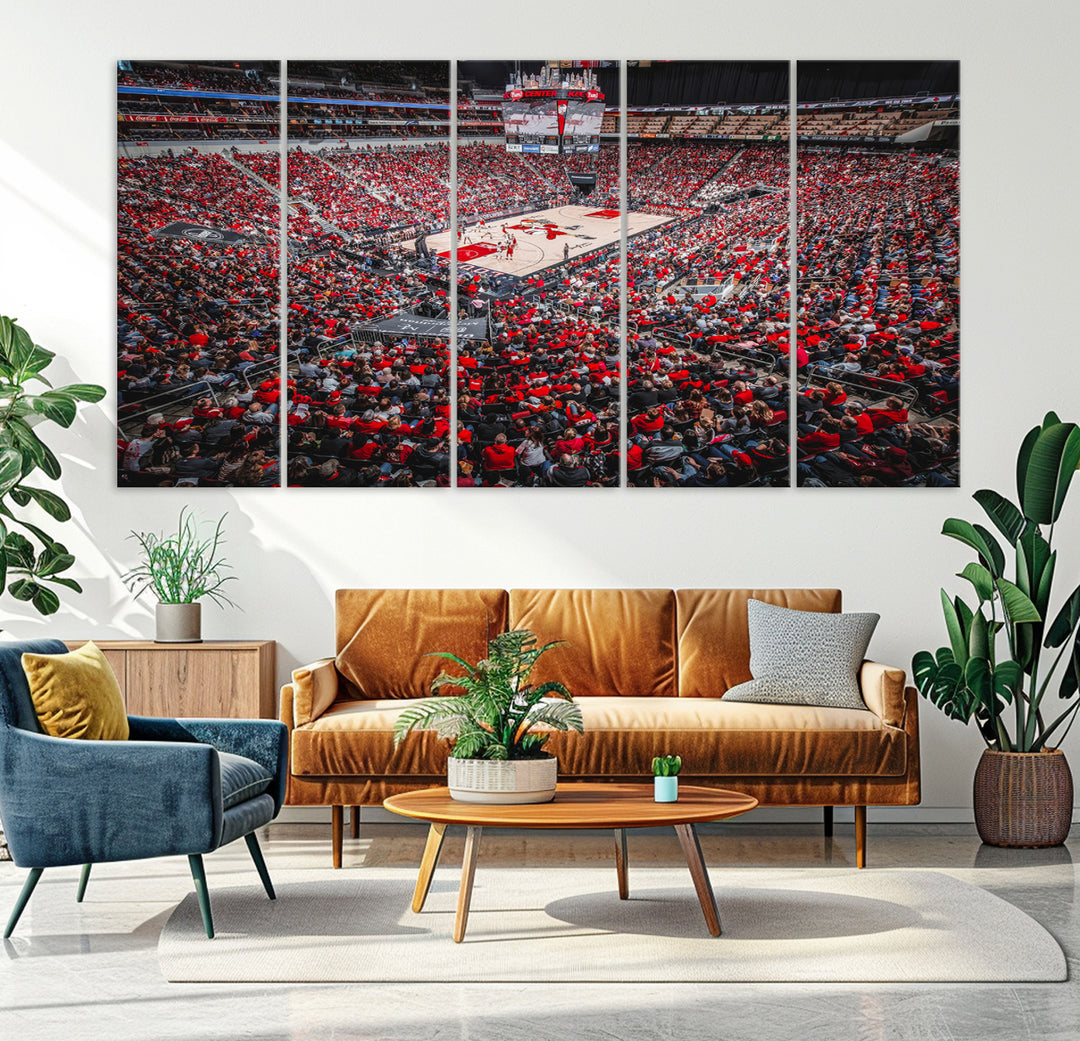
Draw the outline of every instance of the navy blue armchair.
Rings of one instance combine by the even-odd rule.
[[[61,654],[68,649],[58,640],[0,644],[0,819],[14,863],[31,869],[3,934],[10,937],[45,867],[84,865],[76,899],[82,901],[92,864],[182,854],[187,854],[208,938],[215,935],[202,855],[243,836],[269,899],[276,898],[255,832],[278,815],[284,800],[287,771],[286,727],[277,721],[146,718],[129,715],[130,741],[95,741],[48,737],[39,725],[20,660],[22,653]]]

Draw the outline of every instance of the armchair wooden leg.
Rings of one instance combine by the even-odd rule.
[[[84,897],[88,882],[92,865],[88,863],[82,866],[79,884],[76,897],[76,901],[79,903],[83,902]]]
[[[33,892],[42,873],[43,868],[31,868],[10,916],[2,938],[8,939],[12,934]]]
[[[833,838],[834,808],[831,806],[823,806],[823,815],[824,837],[829,838]]]
[[[188,857],[205,930],[208,938],[214,938],[214,930],[211,907],[202,856],[198,854],[193,854]]]
[[[342,863],[344,809],[343,805],[333,805],[332,810],[332,861],[334,869],[341,869]]]
[[[269,899],[275,900],[276,896],[262,852],[255,833],[249,833],[245,838],[248,849]]]
[[[354,839],[358,839],[360,835],[360,806],[355,805],[351,807],[350,816],[350,837]]]
[[[857,868],[864,868],[866,864],[866,839],[867,807],[863,805],[854,807],[856,851],[856,862]]]

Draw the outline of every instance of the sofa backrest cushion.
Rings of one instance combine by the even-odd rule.
[[[521,589],[510,591],[509,629],[532,629],[543,643],[562,639],[569,645],[551,650],[540,659],[533,672],[534,683],[557,679],[565,684],[574,696],[676,696],[675,651],[675,599],[671,589],[563,589],[553,590]]]
[[[751,680],[747,602],[752,599],[796,610],[836,613],[841,610],[841,591],[834,589],[689,589],[676,592],[679,677],[679,695],[686,697],[720,697],[731,687]]]
[[[494,635],[506,629],[507,593],[499,589],[340,589],[336,595],[336,664],[342,680],[343,694],[359,699],[415,698],[431,696],[431,683],[445,667],[454,672],[457,666],[437,657],[423,657],[430,652],[448,652],[474,663],[486,657],[488,633]]]

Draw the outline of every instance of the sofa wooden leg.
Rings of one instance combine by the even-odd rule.
[[[857,868],[864,868],[866,864],[866,835],[867,809],[866,805],[854,806],[856,853],[856,862]]]
[[[334,869],[340,869],[342,864],[344,809],[343,805],[333,805],[332,810],[332,861]]]
[[[833,838],[834,808],[831,806],[823,806],[823,815],[824,837],[829,838]]]
[[[350,836],[354,839],[358,839],[360,835],[360,807],[355,805],[351,807],[350,816]]]

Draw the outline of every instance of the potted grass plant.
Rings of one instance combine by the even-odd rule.
[[[536,635],[529,630],[516,630],[493,636],[488,642],[487,657],[473,665],[455,655],[438,652],[430,656],[447,658],[465,670],[464,675],[452,675],[444,671],[433,682],[433,691],[455,686],[464,692],[456,696],[436,696],[399,715],[395,728],[395,748],[414,730],[432,729],[452,743],[448,766],[448,785],[451,797],[460,801],[487,803],[524,803],[549,801],[554,797],[557,777],[557,760],[543,749],[551,731],[583,731],[582,715],[570,692],[558,680],[532,685],[528,680],[539,657],[563,641],[554,641],[539,647]]]
[[[151,589],[157,598],[155,617],[156,627],[155,642],[165,643],[201,642],[201,600],[208,599],[220,606],[237,606],[222,590],[226,582],[235,580],[236,576],[223,573],[231,568],[222,555],[224,514],[218,519],[211,533],[205,535],[193,511],[185,507],[180,513],[177,530],[171,533],[133,532],[129,536],[137,541],[143,551],[143,561],[124,577],[136,596]]]
[[[946,520],[942,533],[974,549],[977,557],[959,573],[975,592],[972,603],[940,590],[949,644],[933,653],[922,650],[913,657],[913,672],[919,692],[952,718],[975,723],[987,746],[974,775],[975,822],[982,840],[990,845],[1028,847],[1060,845],[1067,837],[1072,817],[1073,785],[1068,763],[1058,746],[1076,718],[1080,700],[1080,584],[1053,611],[1050,601],[1059,557],[1052,544],[1070,484],[1080,462],[1080,428],[1050,412],[1023,440],[1016,466],[1018,505],[993,490],[979,490],[973,495],[1007,546],[1008,555],[996,535],[984,526],[957,519]]]

